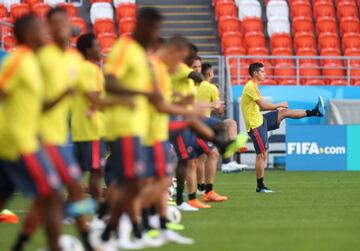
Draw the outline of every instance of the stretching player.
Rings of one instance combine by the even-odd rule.
[[[50,251],[60,251],[58,244],[58,238],[61,232],[62,210],[63,204],[60,192],[61,184],[58,176],[46,153],[42,150],[38,139],[39,129],[38,125],[43,103],[42,93],[43,87],[43,81],[38,63],[34,53],[42,47],[46,40],[43,23],[34,16],[24,16],[16,20],[14,27],[14,31],[18,44],[16,51],[11,53],[5,60],[0,71],[0,100],[1,104],[0,115],[0,210],[2,209],[6,200],[10,198],[15,189],[19,189],[24,194],[36,198],[31,207],[37,209],[29,211],[25,218],[23,228],[11,250],[18,251],[23,250],[25,244],[30,238],[35,229],[32,227],[39,222],[44,223]]]
[[[273,191],[265,186],[264,181],[265,162],[267,158],[268,143],[267,132],[278,129],[281,122],[286,118],[300,119],[306,117],[323,117],[325,112],[323,99],[320,96],[318,102],[314,109],[310,110],[292,110],[288,109],[288,102],[283,102],[276,104],[274,104],[267,102],[262,98],[258,88],[258,84],[265,79],[265,74],[264,65],[261,63],[254,63],[249,66],[249,72],[251,79],[246,84],[243,90],[242,97],[242,110],[247,131],[253,142],[257,154],[255,168],[256,166],[256,175],[257,183],[256,192],[266,193],[273,192]],[[271,112],[261,115],[261,111],[271,111]]]

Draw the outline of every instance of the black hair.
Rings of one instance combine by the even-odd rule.
[[[196,55],[196,56],[192,58],[191,63],[191,65],[195,62],[193,61],[200,60],[198,61],[202,62],[202,60],[200,56]]]
[[[163,16],[162,15],[156,8],[150,7],[143,7],[138,11],[137,18],[138,23],[145,24],[151,24],[159,22],[163,20]]]
[[[25,36],[30,32],[33,30],[29,27],[34,24],[37,19],[37,17],[36,16],[32,14],[28,14],[28,15],[21,16],[20,18],[16,19],[14,26],[14,33],[16,40],[17,38],[18,43],[25,43]]]
[[[190,51],[194,53],[195,54],[199,53],[198,52],[198,48],[195,44],[191,43],[189,43],[189,45]]]
[[[56,6],[58,7],[55,7],[50,10],[49,11],[46,16],[48,20],[51,19],[52,16],[58,13],[65,14],[63,15],[68,15],[68,12],[66,8],[60,6]]]
[[[264,64],[262,63],[257,62],[255,63],[250,64],[249,69],[249,74],[252,78],[253,77],[253,73],[259,71],[261,67],[262,69],[264,66]]]
[[[203,63],[202,66],[202,74],[205,76],[206,75],[208,70],[211,69],[212,69],[212,65],[208,63]]]
[[[92,48],[94,40],[96,40],[96,38],[94,34],[92,33],[88,33],[81,35],[78,39],[76,45],[77,50],[80,51],[83,56],[86,57],[86,51],[91,48]]]
[[[185,37],[178,35],[176,35],[164,40],[163,45],[166,46],[174,46],[178,49],[180,50],[184,49],[188,49],[188,41]]]

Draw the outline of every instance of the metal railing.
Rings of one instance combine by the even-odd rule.
[[[1,48],[3,51],[9,47],[14,45],[9,43],[7,42],[9,41],[5,41],[6,36],[11,35],[12,33],[8,31],[13,28],[13,24],[0,20],[1,32]]]
[[[222,97],[223,99],[226,92],[226,88],[225,67],[224,57],[219,55],[201,55],[202,61],[205,63],[210,63],[212,66],[214,70],[214,83],[218,84],[219,89],[221,97]]]

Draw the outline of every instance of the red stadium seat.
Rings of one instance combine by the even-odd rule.
[[[292,50],[289,48],[277,47],[279,48],[274,48],[272,51],[272,56],[293,56]],[[289,58],[276,58],[272,60],[273,64],[276,65],[282,63],[286,63],[290,64],[293,63],[293,59]]]
[[[113,2],[113,0],[90,0],[90,2],[91,4],[99,2],[102,2],[103,4],[103,2],[112,4]]]
[[[337,33],[338,31],[338,27],[336,19],[333,17],[322,17],[318,18],[316,23],[317,33],[319,34],[325,32],[330,32]]]
[[[66,9],[68,13],[69,16],[72,17],[76,17],[78,15],[77,8],[73,5],[75,4],[69,3],[60,3],[56,5]]]
[[[294,18],[300,16],[312,17],[312,11],[310,3],[308,1],[300,0],[296,0],[291,2],[291,16]]]
[[[21,2],[29,5],[27,6],[30,6],[31,9],[34,5],[39,3],[43,3],[43,0],[24,0]]]
[[[360,33],[360,23],[358,18],[350,17],[345,17],[341,19],[340,26],[340,30],[342,37],[345,33],[349,33],[351,32],[356,33]]]
[[[254,48],[249,48],[248,52],[248,56],[268,56],[269,54],[269,53],[266,47],[252,47]],[[269,59],[257,58],[253,58],[248,60],[249,63],[260,62],[265,63],[263,64],[268,64],[270,63]]]
[[[51,6],[47,4],[43,3],[37,3],[32,6],[31,11],[37,16],[41,18],[45,18],[48,12],[51,8]]]
[[[326,49],[322,49],[320,53],[320,56],[327,57],[340,57],[341,55],[340,49],[338,48],[324,48]],[[336,64],[341,64],[342,66],[342,61],[339,59],[330,58],[328,59],[322,59],[321,58],[320,63],[323,67],[323,65],[335,63]]]
[[[4,35],[3,40],[4,38],[4,47],[5,51],[9,51],[15,48],[17,44],[17,42],[15,38],[12,34],[6,34],[8,35]]]
[[[340,64],[332,63],[330,64],[326,64],[322,69],[322,71],[325,83],[328,84],[329,84],[335,80],[344,80],[345,71],[341,68],[344,67]],[[340,84],[343,82],[338,82],[336,83]],[[346,82],[345,83],[346,85]]]
[[[321,33],[318,38],[318,43],[320,51],[325,48],[336,48],[340,49],[340,42],[337,34],[335,33]]]
[[[275,81],[276,79],[279,84],[280,85],[296,85],[296,72],[295,67],[293,64],[289,63],[279,63],[281,64],[276,64],[274,71],[275,77]]]
[[[116,34],[110,33],[102,33],[97,37],[99,44],[103,51],[106,50],[108,51],[110,47],[111,49],[113,45],[117,39],[117,38]]]
[[[358,65],[353,65],[350,69],[350,80],[352,85],[360,86],[360,64],[356,64]]]
[[[97,19],[96,19],[94,24],[93,27],[94,32],[96,36],[97,36],[102,33],[115,33],[115,25],[113,20],[112,19],[104,18],[99,18]]]
[[[251,48],[260,47],[266,47],[266,42],[264,34],[259,32],[249,32],[245,34],[244,39],[244,45],[247,49]]]
[[[313,6],[314,6],[314,15],[316,21],[319,17],[335,17],[335,10],[332,2],[330,1],[316,1]]]
[[[22,16],[26,15],[30,13],[30,10],[27,4],[21,3],[19,4],[12,4],[11,7],[11,16],[15,19],[16,19]]]
[[[312,57],[317,56],[317,52],[316,49],[312,48],[304,47],[306,48],[299,48],[296,53],[297,56]],[[307,58],[303,59],[300,59],[300,64],[309,63],[317,64],[317,62],[318,60],[314,58]]]
[[[262,22],[259,18],[255,17],[245,17],[241,23],[243,34],[245,34],[248,32],[263,32],[263,26]]]
[[[6,7],[2,4],[0,4],[0,18],[3,18],[8,16],[8,11]]]
[[[120,20],[122,18],[132,18],[136,19],[137,9],[136,4],[120,4],[116,9],[116,20]]]
[[[300,66],[300,83],[304,85],[324,85],[324,81],[321,81],[320,78],[320,70],[318,65],[313,63],[305,63]]]
[[[354,48],[352,49],[348,49],[345,51],[344,56],[349,57],[356,57],[360,58],[360,49],[358,48]],[[351,59],[350,61],[350,65],[353,66],[357,65],[358,67],[360,64],[360,59]],[[348,63],[346,60],[345,65],[349,64]]]
[[[270,47],[272,50],[276,48],[292,48],[292,39],[289,33],[273,33],[270,39]]]
[[[237,17],[238,13],[237,7],[236,6],[234,2],[230,1],[218,1],[215,6],[215,15],[217,19],[218,19],[223,16],[230,16]]]
[[[14,19],[10,17],[4,17],[6,18],[1,18],[0,20],[5,23],[10,24],[8,25],[2,25],[0,22],[0,31],[3,31],[4,34],[13,34],[13,28],[12,26],[14,22]],[[0,37],[2,36],[2,32],[0,32]]]
[[[292,25],[293,33],[294,35],[299,32],[306,32],[313,33],[314,31],[314,27],[312,19],[309,17],[302,16],[298,16],[298,17],[293,18]]]
[[[73,25],[78,26],[81,30],[81,32],[82,34],[87,32],[87,27],[86,23],[83,18],[77,17],[73,17],[70,19]]]
[[[241,32],[239,20],[235,17],[221,17],[218,22],[218,27],[219,35],[221,36],[226,32],[231,32],[229,31],[236,32]]]
[[[242,38],[240,33],[236,32],[228,32],[224,34],[223,35],[221,38],[221,45],[224,52],[227,49],[225,48],[236,47],[243,47],[242,42]]]
[[[240,47],[229,47],[231,48],[227,48],[224,53],[225,56],[242,56],[246,55],[246,52],[244,48]],[[234,58],[229,60],[230,65],[237,64],[240,60],[241,64],[242,64],[248,60],[244,59],[239,60]]]
[[[358,10],[356,5],[354,2],[346,1],[342,1],[337,4],[337,11],[338,19],[340,20],[345,17],[354,17],[358,18],[359,16]]]
[[[343,35],[342,40],[343,51],[345,51],[345,53],[347,49],[360,49],[360,34],[358,33],[347,33]]]
[[[314,33],[297,33],[294,38],[295,50],[297,50],[300,48],[316,48],[316,45]]]
[[[274,80],[270,78],[265,77],[264,81],[262,81],[261,80],[260,85],[277,85],[277,82]],[[266,68],[265,69],[266,71]]]
[[[121,18],[119,22],[119,34],[123,35],[124,34],[131,34],[133,31],[136,25],[136,19],[130,18]]]

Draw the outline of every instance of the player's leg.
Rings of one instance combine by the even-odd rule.
[[[197,189],[198,193],[202,194],[202,196],[205,192],[205,164],[207,160],[207,156],[206,154],[202,154],[198,159],[197,172]]]

